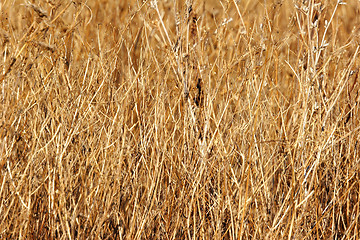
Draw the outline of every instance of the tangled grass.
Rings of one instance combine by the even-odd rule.
[[[359,239],[359,162],[360,98],[359,67],[360,1],[278,0],[255,1],[247,0],[158,0],[107,1],[103,0],[53,0],[41,1],[5,0],[0,2],[0,217],[0,238],[9,239],[314,239]]]

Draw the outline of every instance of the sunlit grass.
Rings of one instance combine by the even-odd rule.
[[[0,238],[11,239],[256,239],[358,239],[359,225],[359,89],[359,51],[360,1],[321,1],[190,1],[180,0],[148,1],[28,1],[4,1],[0,2]]]

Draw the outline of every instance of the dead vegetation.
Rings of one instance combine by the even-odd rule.
[[[289,1],[214,0],[208,1],[187,0],[77,1],[48,0],[40,1],[4,0],[0,4],[0,238],[8,239],[355,239],[359,239],[359,119],[359,51],[360,1],[299,0]]]

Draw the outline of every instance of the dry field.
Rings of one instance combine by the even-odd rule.
[[[360,239],[360,220],[360,136],[360,77],[360,2],[355,0],[342,1],[330,0],[157,0],[108,1],[102,0],[1,0],[0,8],[0,239]]]

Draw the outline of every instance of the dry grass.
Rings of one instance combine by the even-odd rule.
[[[359,78],[360,2],[348,0],[346,5],[334,0],[254,1],[221,0],[201,1],[181,0],[147,1],[61,0],[38,1],[4,0],[0,2],[0,202],[0,238],[15,239],[321,239],[360,239],[359,205],[360,189],[359,179],[360,85]]]

